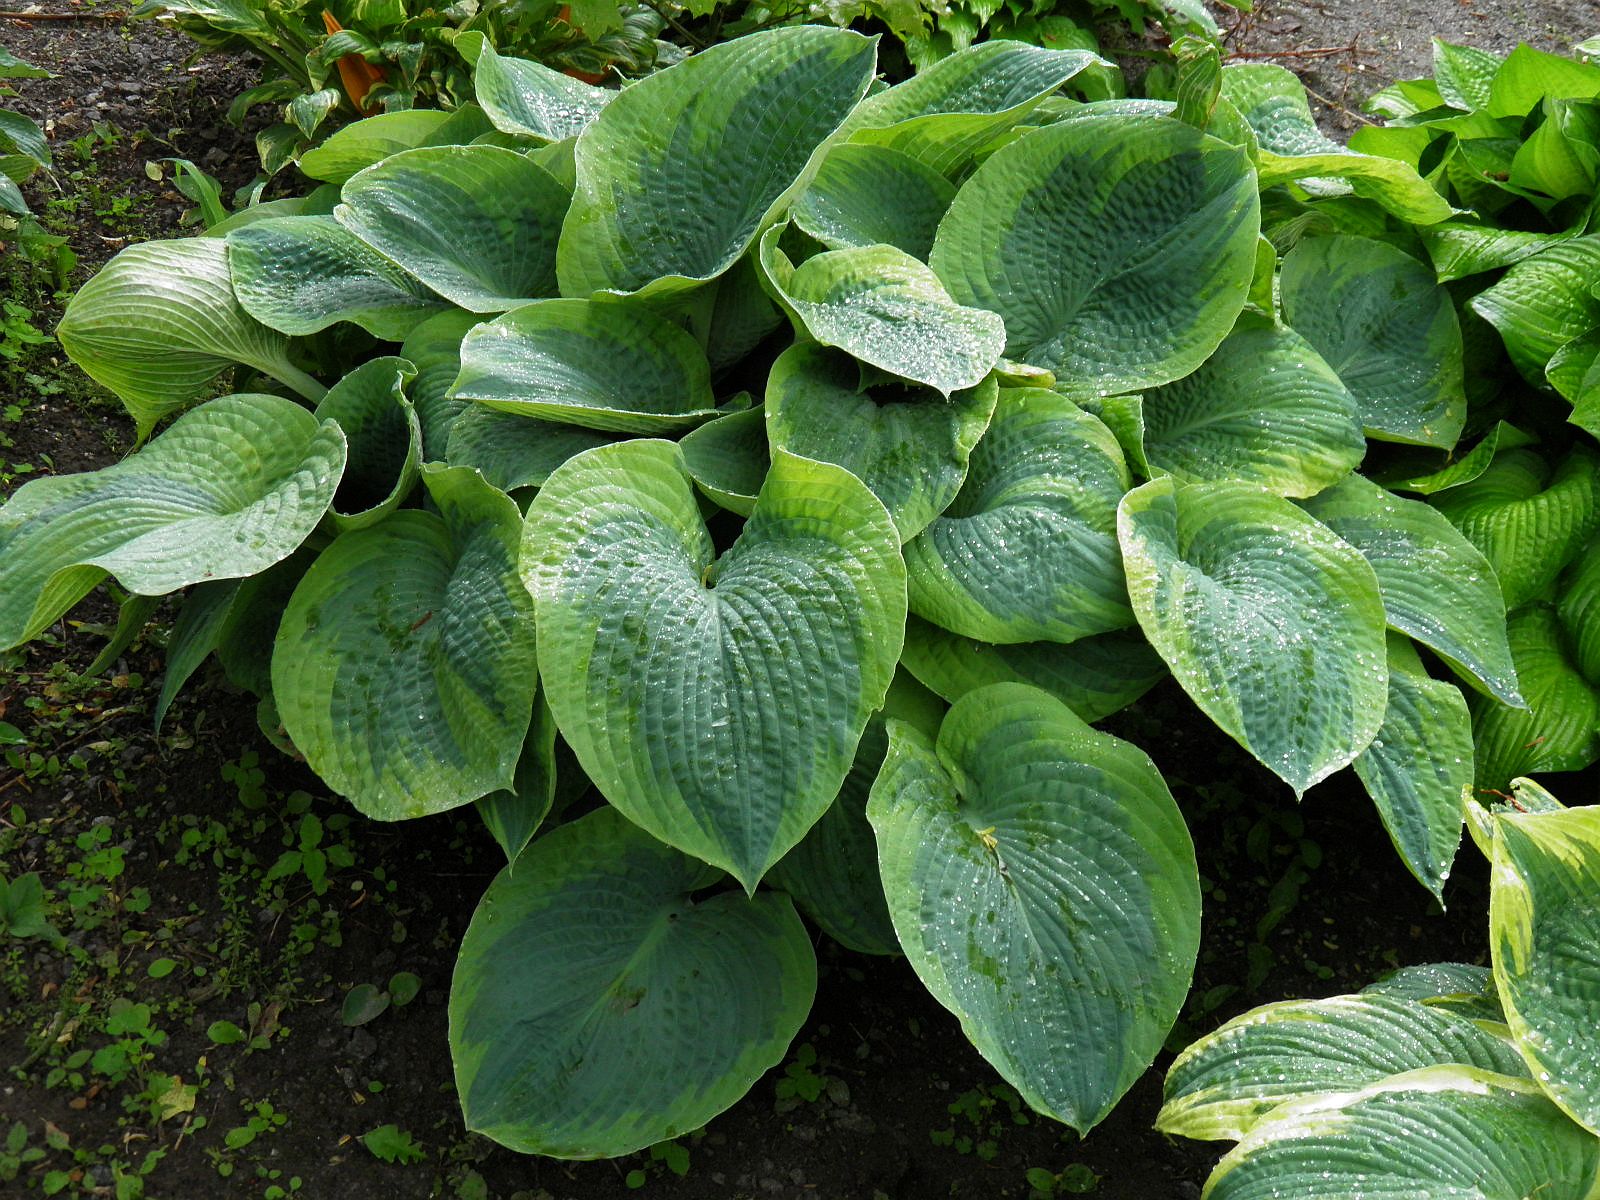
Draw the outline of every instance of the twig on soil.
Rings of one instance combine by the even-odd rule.
[[[1316,58],[1348,55],[1354,57],[1358,52],[1358,44],[1353,42],[1345,46],[1333,47],[1315,47],[1287,50],[1249,51],[1240,50],[1230,51],[1225,57],[1229,60],[1252,60],[1282,58]]]
[[[1332,110],[1367,125],[1378,125],[1378,122],[1349,107],[1340,101],[1333,100],[1313,90],[1309,87],[1305,87],[1307,94],[1320,103]],[[1302,86],[1305,86],[1302,79]]]
[[[40,13],[13,11],[0,11],[0,19],[23,21],[78,21],[119,22],[128,19],[128,14],[122,11],[102,12],[77,11],[64,13]]]

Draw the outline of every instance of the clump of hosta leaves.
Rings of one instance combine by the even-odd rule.
[[[45,136],[36,123],[16,111],[0,108],[0,215],[0,219],[27,217],[29,209],[19,185],[40,169],[49,169],[52,159]],[[12,80],[46,77],[49,73],[16,57],[0,46],[0,100],[17,94],[10,84]]]
[[[317,4],[279,0],[144,0],[133,9],[133,17],[169,20],[204,49],[250,54],[260,63],[260,77],[235,97],[227,118],[238,125],[256,105],[273,105],[280,118],[259,131],[255,140],[265,176],[274,175],[348,121],[370,114],[396,114],[395,128],[409,128],[402,115],[414,111],[451,110],[473,98],[474,38],[589,83],[636,77],[682,57],[677,47],[659,38],[668,22],[653,6],[619,0],[569,6],[554,0],[491,0],[438,4],[407,0],[330,0]]]
[[[1212,1173],[1204,1194],[1213,1200],[1259,1200],[1282,1196],[1457,1195],[1493,1200],[1588,1200],[1600,1187],[1600,983],[1593,972],[1593,948],[1600,933],[1600,807],[1566,809],[1532,781],[1520,778],[1493,812],[1472,804],[1473,836],[1491,863],[1490,940],[1492,968],[1453,963],[1406,968],[1355,995],[1269,1004],[1234,1019],[1183,1051],[1169,1071],[1158,1127],[1169,1134],[1238,1143]]]
[[[1091,727],[1167,677],[1297,794],[1353,766],[1409,870],[1438,895],[1461,838],[1461,790],[1504,765],[1484,733],[1500,720],[1561,740],[1538,637],[1593,636],[1590,609],[1547,592],[1596,525],[1594,448],[1498,420],[1497,341],[1416,253],[1419,231],[1458,214],[1412,166],[1324,142],[1292,77],[1271,67],[1221,67],[1214,48],[1186,45],[1175,101],[1070,102],[1059,90],[1100,62],[1093,54],[990,40],[893,87],[874,89],[875,41],[847,31],[800,26],[716,46],[616,93],[477,46],[477,104],[420,124],[381,117],[349,125],[301,161],[318,191],[239,214],[199,238],[128,248],[73,299],[58,333],[70,356],[128,405],[148,446],[107,471],[28,483],[0,513],[0,645],[35,637],[110,573],[137,599],[186,590],[162,707],[209,655],[257,701],[263,729],[369,816],[397,820],[474,804],[508,855],[464,941],[451,999],[451,1043],[466,1122],[511,1147],[573,1158],[622,1154],[703,1125],[781,1059],[812,1003],[817,965],[803,918],[862,953],[900,953],[1002,1076],[1036,1109],[1086,1132],[1150,1064],[1180,1009],[1197,955],[1201,903],[1194,849],[1173,796],[1139,748]],[[1559,594],[1586,595],[1581,562]]]

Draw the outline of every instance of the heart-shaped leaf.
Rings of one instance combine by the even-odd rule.
[[[475,313],[501,312],[556,293],[556,244],[569,200],[568,192],[543,169],[514,151],[485,145],[425,147],[397,154],[359,172],[343,185],[335,219],[369,246],[451,302]]]
[[[987,428],[995,407],[998,389],[992,379],[947,398],[920,388],[881,386],[868,391],[861,388],[859,366],[846,356],[812,344],[792,346],[775,361],[768,377],[765,412],[770,447],[842,466],[861,479],[888,508],[903,541],[915,536],[948,507],[962,487],[972,450]]]
[[[637,440],[587,451],[553,472],[528,512],[522,569],[539,616],[542,678],[559,727],[591,779],[625,815],[664,841],[732,872],[750,890],[824,812],[844,782],[869,715],[882,705],[901,646],[904,617],[904,572],[893,522],[865,485],[841,468],[779,452],[740,538],[719,558],[704,526],[680,451],[668,442]]]
[[[320,555],[295,590],[278,630],[272,660],[272,690],[285,730],[313,770],[361,811],[383,821],[441,812],[511,785],[531,715],[537,681],[532,603],[516,575],[521,518],[516,505],[471,471],[429,466],[422,475],[438,513],[401,509],[372,526],[343,534]]]
[[[868,802],[891,918],[911,965],[936,999],[957,1015],[974,1045],[1031,1106],[1085,1132],[1102,1119],[1158,1052],[1187,992],[1198,946],[1200,899],[1193,845],[1178,809],[1153,763],[1133,745],[1091,730],[1058,701],[1034,688],[1004,683],[973,691],[955,703],[934,742],[905,722],[891,722],[889,753]]]
[[[1115,436],[1099,421],[1057,393],[1040,389],[1002,389],[989,429],[971,454],[966,482],[949,508],[905,547],[912,610],[952,632],[989,642],[1068,641],[1132,624],[1115,537],[1116,505],[1131,480]]]
[[[489,885],[463,941],[450,995],[450,1043],[466,1126],[520,1152],[579,1159],[620,1156],[699,1128],[741,1098],[763,1073],[779,1063],[813,1003],[817,966],[808,935],[787,896],[769,891],[749,900],[735,892],[695,897],[719,878],[718,872],[660,843],[604,807],[537,840]]]
[[[1503,813],[1495,816],[1490,915],[1492,955],[1496,982],[1519,1050],[1539,1083],[1561,1108],[1591,1132],[1600,1131],[1600,1040],[1593,1016],[1600,997],[1600,977],[1595,970],[1596,948],[1600,940],[1600,808],[1586,807],[1548,813]]]
[[[1185,378],[1146,393],[1142,404],[1144,453],[1150,466],[1185,482],[1232,480],[1257,484],[1287,497],[1311,496],[1350,473],[1365,455],[1366,445],[1354,400],[1338,377],[1298,333],[1267,321],[1245,318],[1205,363]]]
[[[1086,722],[1095,722],[1131,704],[1168,674],[1165,664],[1138,631],[1119,631],[1086,637],[1067,644],[1048,642],[996,645],[964,638],[914,616],[908,619],[902,665],[923,684],[951,704],[980,687],[1003,682],[1030,684],[1051,694]]]
[[[594,429],[644,433],[669,431],[697,425],[716,414],[709,364],[699,344],[689,333],[643,306],[606,299],[592,300],[560,299],[527,305],[472,330],[461,345],[461,370],[452,389],[455,397],[519,415]]]
[[[1397,1074],[1437,1065],[1460,1064],[1515,1077],[1527,1073],[1509,1038],[1489,1032],[1464,1017],[1405,998],[1378,994],[1362,994],[1268,1004],[1236,1017],[1183,1050],[1165,1077],[1164,1103],[1155,1126],[1164,1133],[1201,1140],[1239,1140],[1280,1104],[1309,1097],[1352,1091]]]
[[[444,307],[443,300],[328,216],[288,216],[258,221],[234,230],[226,237],[234,290],[240,304],[264,325],[290,335],[308,335],[341,321],[353,322],[382,340],[401,341],[416,325]]]
[[[148,596],[163,595],[202,581],[252,576],[286,557],[314,530],[333,498],[347,459],[344,436],[333,422],[321,422],[297,403],[271,395],[234,395],[212,401],[185,414],[148,446],[111,467],[88,473],[41,478],[24,484],[0,510],[0,552],[6,567],[0,575],[0,648],[12,647],[36,636],[111,574],[129,591]]]
[[[290,362],[287,338],[259,323],[238,302],[232,288],[226,246],[220,239],[142,242],[120,252],[75,293],[55,333],[68,357],[89,375],[119,396],[135,421],[142,441],[160,420],[209,394],[214,378],[234,364],[248,365],[286,384],[310,401],[318,401],[326,389]]]
[[[1117,520],[1130,596],[1141,627],[1190,697],[1214,722],[1299,793],[1353,761],[1370,744],[1380,727],[1387,700],[1383,608],[1377,576],[1360,553],[1291,503],[1261,489],[1238,484],[1177,485],[1159,478],[1127,494]]]
[[[1107,116],[1080,119],[1029,133],[991,155],[960,190],[942,223],[929,261],[958,303],[996,311],[1005,321],[1007,356],[1054,371],[1061,389],[1072,395],[1104,395],[1167,383],[1192,372],[1218,347],[1243,309],[1254,269],[1260,205],[1254,175],[1243,152],[1167,118]]]
[[[1305,510],[1362,553],[1377,574],[1389,625],[1433,649],[1472,685],[1513,706],[1522,703],[1505,631],[1506,608],[1497,575],[1485,557],[1437,510],[1421,502],[1399,498],[1360,476],[1353,476],[1304,503]]]
[[[1005,349],[1005,325],[995,313],[955,303],[931,268],[892,245],[877,245],[824,252],[808,259],[794,270],[768,270],[784,306],[795,318],[797,330],[825,346],[837,347],[870,365],[946,394],[975,387],[990,373]],[[774,244],[775,227],[761,243],[764,267],[779,252]]]
[[[1453,302],[1427,267],[1390,244],[1347,235],[1303,240],[1285,256],[1280,273],[1280,297],[1286,322],[1321,354],[1355,398],[1363,426],[1373,438],[1449,449],[1460,436],[1466,416],[1461,335]]]
[[[623,90],[585,131],[577,143],[577,188],[559,245],[561,294],[582,298],[598,291],[673,293],[719,276],[741,256],[816,170],[815,152],[826,144],[865,93],[874,69],[876,41],[844,30],[801,25],[716,45]]]

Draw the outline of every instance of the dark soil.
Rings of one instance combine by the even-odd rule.
[[[1226,44],[1233,52],[1278,63],[1296,71],[1312,93],[1318,117],[1331,132],[1348,134],[1366,120],[1359,108],[1364,97],[1397,79],[1431,75],[1432,38],[1504,54],[1522,41],[1544,50],[1563,53],[1595,31],[1600,22],[1593,0],[1390,0],[1348,3],[1343,0],[1264,0],[1247,13],[1224,19],[1232,28]]]
[[[362,820],[261,739],[246,700],[216,678],[197,679],[156,738],[149,721],[169,611],[95,683],[70,678],[97,650],[115,611],[102,603],[46,641],[0,663],[0,717],[24,729],[45,766],[0,767],[0,869],[10,876],[37,869],[59,897],[72,892],[95,844],[121,848],[126,865],[79,921],[59,920],[79,954],[0,943],[0,1065],[0,1133],[21,1120],[37,1145],[46,1121],[67,1140],[0,1194],[32,1195],[47,1168],[77,1173],[64,1195],[114,1195],[114,1174],[158,1148],[167,1152],[144,1182],[150,1200],[269,1196],[296,1177],[308,1198],[599,1200],[633,1194],[672,1200],[846,1200],[1027,1197],[1026,1170],[1090,1167],[1106,1200],[1197,1198],[1215,1151],[1152,1133],[1165,1057],[1085,1141],[1023,1110],[900,960],[864,959],[821,940],[818,1005],[796,1044],[815,1049],[816,1101],[780,1102],[781,1068],[684,1146],[691,1160],[684,1178],[644,1154],[616,1163],[566,1164],[517,1156],[463,1132],[451,1082],[445,1009],[455,949],[499,855],[469,813],[392,826]],[[1344,778],[1315,789],[1298,808],[1286,790],[1209,727],[1170,684],[1115,728],[1156,756],[1192,826],[1207,884],[1207,926],[1193,995],[1175,1043],[1259,1002],[1355,989],[1398,964],[1484,958],[1487,890],[1481,861],[1464,846],[1445,915],[1402,868],[1361,790]],[[0,44],[58,73],[56,79],[22,82],[20,108],[44,121],[68,179],[30,191],[38,208],[62,196],[86,197],[69,229],[83,276],[129,240],[170,235],[188,203],[144,165],[169,154],[194,159],[233,188],[255,173],[251,138],[222,121],[229,99],[251,80],[247,62],[219,57],[184,66],[190,43],[153,23],[0,21]],[[1424,72],[1430,34],[1502,50],[1520,38],[1557,49],[1596,31],[1589,1],[1394,0],[1381,7],[1279,0],[1235,21],[1230,47],[1302,70],[1333,128],[1356,123],[1359,97],[1397,76]],[[150,1003],[167,1038],[146,1068],[198,1086],[193,1113],[153,1123],[133,1083],[47,1081],[48,1068],[110,1041],[104,1014],[118,994]],[[7,456],[64,471],[105,464],[128,446],[128,424],[83,387],[30,403]],[[304,880],[267,888],[262,874],[298,836],[297,790],[352,857],[320,898]],[[417,999],[352,1030],[340,1018],[345,991],[403,970],[421,977]],[[409,1166],[379,1162],[357,1138],[391,1122],[412,1134],[426,1158]],[[285,1121],[232,1149],[224,1138],[265,1104]],[[265,1038],[261,1049],[213,1044],[206,1031],[222,1020]],[[71,146],[98,123],[117,132],[80,156]],[[178,968],[152,980],[150,965],[168,959]],[[53,0],[42,11],[80,11]]]

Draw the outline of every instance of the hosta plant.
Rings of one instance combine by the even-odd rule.
[[[1296,794],[1353,767],[1408,868],[1437,895],[1454,860],[1475,745],[1547,744],[1552,767],[1592,756],[1593,724],[1568,721],[1594,626],[1580,546],[1596,525],[1598,452],[1544,416],[1512,430],[1477,385],[1499,348],[1408,246],[1453,207],[1410,166],[1321,142],[1293,77],[1187,47],[1175,102],[1071,103],[1058,95],[1096,56],[990,40],[895,86],[874,88],[876,42],[853,32],[806,26],[755,33],[611,92],[478,46],[477,105],[426,123],[395,113],[351,124],[302,160],[319,191],[229,218],[202,237],[128,248],[76,295],[57,332],[71,358],[125,402],[147,445],[114,468],[28,483],[0,512],[0,646],[36,637],[109,574],[131,593],[131,616],[184,589],[161,709],[208,657],[257,700],[262,729],[370,817],[393,821],[474,805],[508,857],[465,936],[451,996],[450,1041],[467,1125],[520,1150],[576,1158],[622,1154],[701,1126],[781,1059],[812,1003],[817,967],[804,918],[855,951],[900,955],[1029,1105],[1085,1132],[1151,1062],[1180,1009],[1199,947],[1199,873],[1187,827],[1161,775],[1138,747],[1092,727],[1167,677]],[[1527,393],[1526,413],[1559,414],[1552,400]]]
[[[1203,1192],[1207,1200],[1264,1200],[1268,1197],[1447,1196],[1491,1200],[1588,1200],[1600,1192],[1600,982],[1593,967],[1600,922],[1600,807],[1564,809],[1546,792],[1522,778],[1493,813],[1471,803],[1474,838],[1491,861],[1490,967],[1451,963],[1406,968],[1357,994],[1266,1005],[1234,1019],[1182,1052],[1169,1071],[1158,1127],[1174,1135],[1238,1143],[1217,1166]]]

